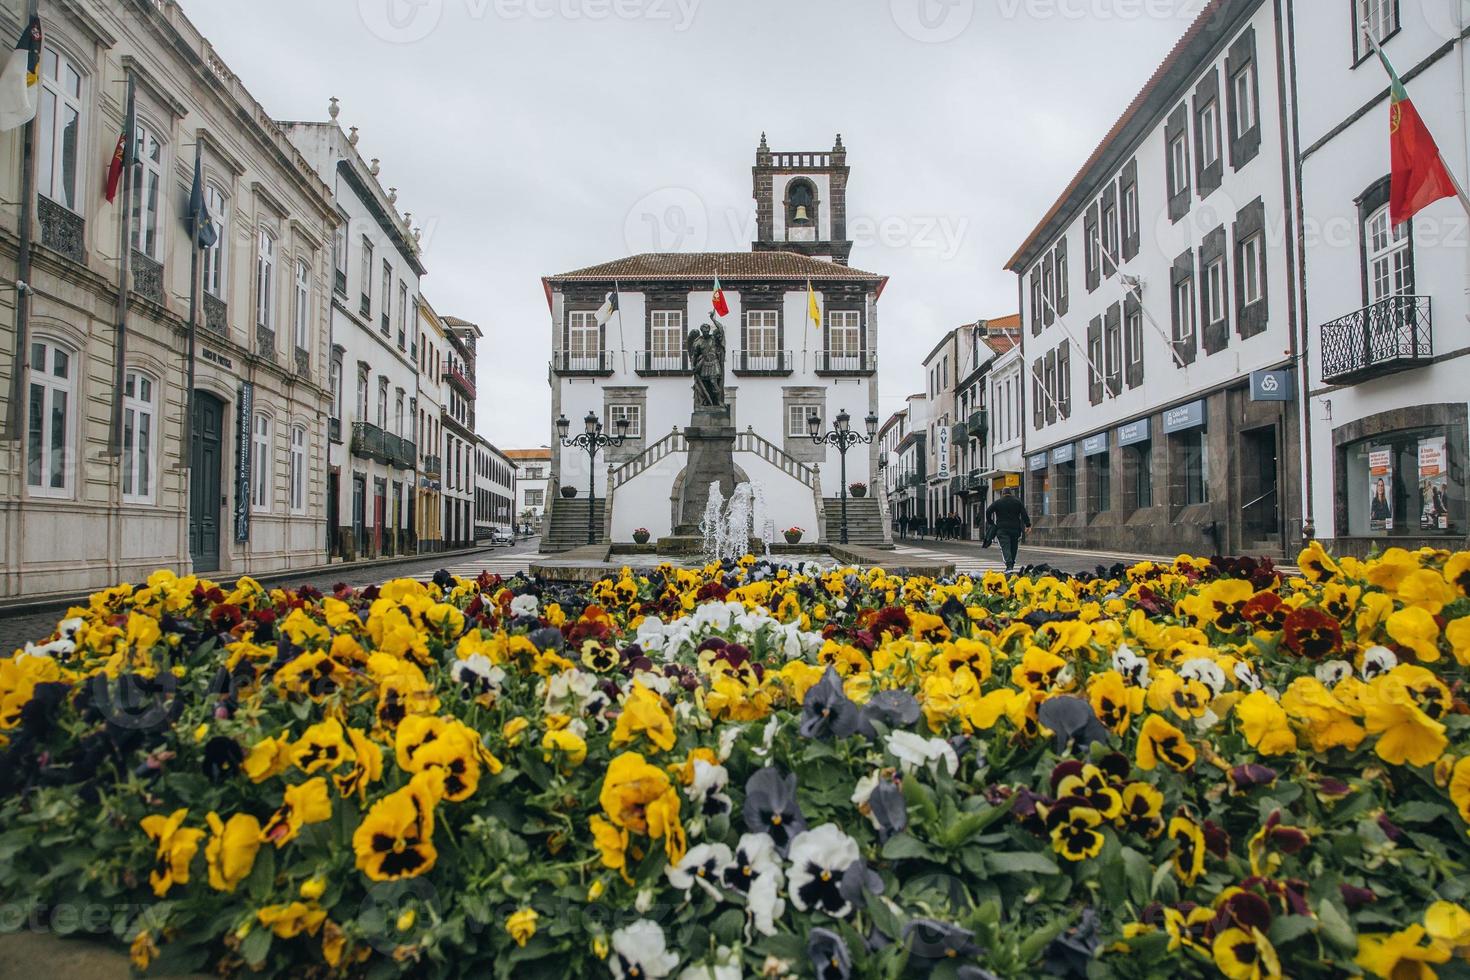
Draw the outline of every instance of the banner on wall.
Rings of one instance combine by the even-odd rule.
[[[249,382],[241,382],[236,407],[236,460],[234,514],[235,542],[240,543],[249,542],[250,535],[251,461],[254,384]]]
[[[936,476],[941,479],[948,479],[950,475],[950,427],[946,425],[939,425],[936,435],[937,441],[937,469]]]
[[[1392,530],[1394,526],[1393,501],[1393,454],[1390,448],[1374,448],[1369,451],[1369,473],[1370,529],[1375,530]]]
[[[1446,441],[1443,436],[1420,439],[1418,443],[1418,474],[1421,498],[1421,529],[1447,530],[1449,526],[1448,487],[1448,465]]]

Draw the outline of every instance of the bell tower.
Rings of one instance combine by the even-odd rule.
[[[771,150],[763,132],[756,154],[756,162],[753,168],[753,193],[757,207],[757,239],[752,245],[753,251],[790,251],[847,265],[852,247],[846,229],[846,191],[849,174],[845,148],[839,133],[831,150],[791,152]]]

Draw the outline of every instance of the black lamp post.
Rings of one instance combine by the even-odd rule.
[[[879,421],[877,415],[871,411],[865,419],[866,436],[850,429],[850,415],[843,408],[836,417],[832,431],[822,432],[822,420],[816,413],[808,416],[808,429],[813,442],[819,445],[829,444],[838,448],[840,463],[840,484],[841,520],[840,543],[848,544],[847,488],[845,459],[848,449],[859,443],[869,444],[876,438]]]
[[[564,414],[558,417],[555,423],[561,443],[565,447],[580,447],[588,453],[589,460],[588,515],[587,543],[591,545],[596,543],[594,516],[595,488],[595,457],[602,448],[622,446],[626,438],[629,421],[626,417],[616,419],[617,437],[604,434],[602,422],[590,410],[584,419],[584,433],[569,438],[570,421]]]

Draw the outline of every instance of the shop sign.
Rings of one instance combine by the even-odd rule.
[[[1122,425],[1117,429],[1118,445],[1122,447],[1148,441],[1151,436],[1149,419],[1145,418]]]
[[[1044,452],[1032,455],[1029,459],[1029,466],[1032,471],[1044,470],[1047,466],[1048,454]]]
[[[1292,400],[1293,378],[1290,368],[1279,368],[1254,371],[1250,379],[1250,400],[1254,402],[1288,402]]]
[[[1082,450],[1084,456],[1089,457],[1108,452],[1108,433],[1099,433],[1082,440]]]
[[[1064,445],[1058,446],[1051,450],[1051,462],[1054,464],[1063,464],[1075,461],[1075,452],[1076,448],[1075,443],[1069,443]]]
[[[1163,414],[1163,430],[1167,434],[1203,426],[1205,421],[1205,403],[1202,399],[1165,410]]]

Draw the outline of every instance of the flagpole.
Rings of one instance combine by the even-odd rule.
[[[115,346],[114,389],[112,395],[112,412],[108,456],[121,458],[123,439],[123,399],[126,365],[126,334],[129,303],[129,279],[131,250],[133,195],[138,185],[134,168],[136,163],[135,90],[135,79],[131,70],[126,70],[127,91],[125,105],[124,131],[126,135],[124,152],[122,220],[120,224],[121,252],[120,252]]]
[[[1470,215],[1470,195],[1449,163],[1435,141],[1436,151],[1444,170],[1456,192],[1460,202],[1469,217]],[[1368,22],[1362,21],[1359,26],[1364,35],[1369,42],[1374,52],[1388,71],[1392,80],[1395,76],[1390,63],[1382,49],[1378,40],[1373,33]],[[1392,101],[1392,89],[1389,96]]]
[[[616,309],[618,320],[618,327],[620,346],[620,352],[622,356],[622,368],[624,373],[627,374],[626,353],[626,345],[621,314],[621,300],[618,280],[615,279],[614,286],[614,296]]]
[[[193,419],[195,398],[195,351],[197,331],[197,315],[199,300],[200,266],[200,253],[197,230],[191,217],[190,230],[191,276],[187,333],[185,410],[183,436],[179,468],[185,470],[190,469],[192,462]],[[196,140],[195,169],[198,174],[202,158],[203,135],[201,133]]]
[[[19,442],[22,437],[23,396],[29,356],[28,332],[31,254],[36,190],[36,168],[35,135],[39,110],[39,92],[37,113],[24,125],[22,135],[21,202],[19,218],[15,313],[15,346],[8,397],[4,441]],[[39,0],[28,0],[26,22],[27,26],[38,14]]]

